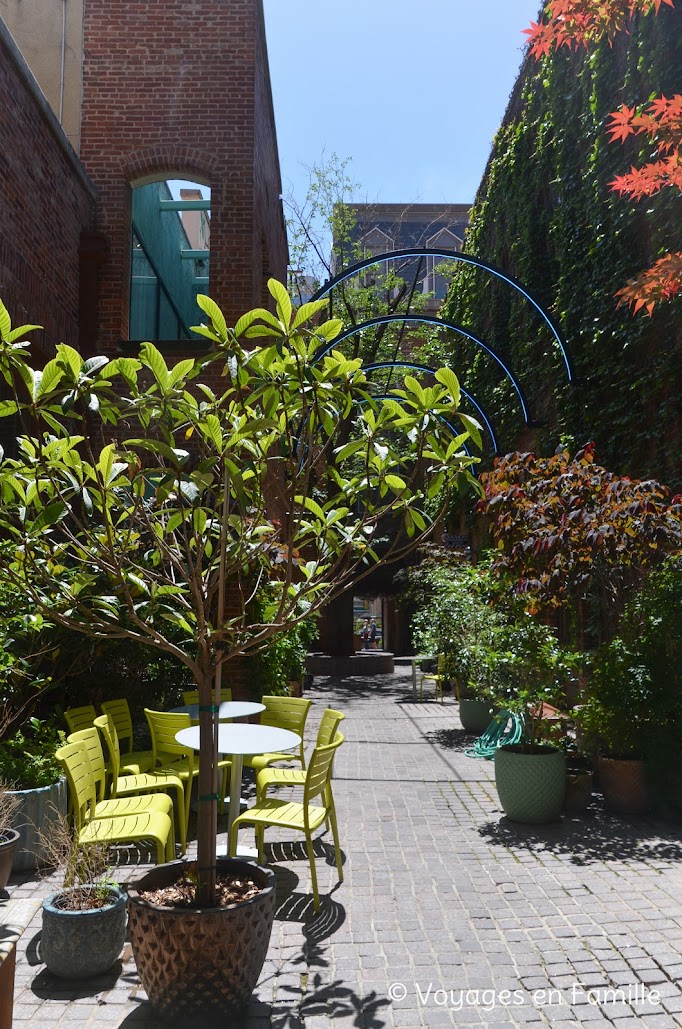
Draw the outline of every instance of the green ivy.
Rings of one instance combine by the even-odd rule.
[[[606,42],[591,53],[563,50],[539,61],[525,60],[472,211],[465,249],[518,277],[561,326],[575,363],[576,383],[569,386],[559,350],[533,308],[510,288],[473,267],[459,267],[442,313],[481,334],[510,362],[527,396],[532,415],[544,428],[518,435],[522,424],[517,398],[492,360],[463,339],[449,345],[449,357],[464,386],[489,408],[498,429],[501,449],[553,450],[563,436],[581,443],[594,439],[600,460],[614,471],[634,475],[652,475],[678,489],[682,481],[679,398],[682,393],[682,300],[659,305],[651,318],[616,308],[615,291],[669,248],[678,249],[679,196],[670,191],[636,204],[609,191],[610,180],[651,156],[638,140],[609,144],[605,129],[608,114],[622,104],[645,102],[653,93],[674,94],[682,80],[682,9],[663,8],[656,17],[637,18],[629,35],[622,34],[611,49]]]

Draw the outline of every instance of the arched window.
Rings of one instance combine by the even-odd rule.
[[[433,293],[436,300],[443,300],[447,293],[449,281],[443,274],[439,274],[441,259],[433,257],[427,257],[427,276],[424,281],[424,292]],[[461,239],[447,228],[442,228],[427,240],[426,246],[431,249],[443,249],[457,251],[461,250],[463,243]]]
[[[190,330],[190,325],[197,324],[201,313],[196,303],[196,294],[208,292],[210,251],[210,187],[198,183],[181,180],[164,180],[133,188],[132,205],[132,244],[129,332],[130,340],[175,340],[197,338]]]

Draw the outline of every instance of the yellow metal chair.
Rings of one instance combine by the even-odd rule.
[[[244,765],[253,768],[257,773],[276,761],[298,761],[305,770],[305,756],[303,738],[306,721],[312,701],[306,699],[275,696],[263,696],[262,701],[266,709],[261,713],[260,720],[261,724],[289,730],[301,736],[301,743],[298,754],[292,753],[267,753],[244,758]]]
[[[99,844],[131,843],[154,840],[157,845],[157,864],[174,858],[174,842],[171,819],[161,811],[148,810],[122,816],[100,817],[95,816],[96,802],[96,788],[87,752],[83,743],[77,742],[65,745],[57,750],[56,757],[65,773],[69,787],[74,815],[74,820],[79,844],[84,846]]]
[[[425,681],[434,683],[435,691],[436,696],[440,695],[440,702],[443,703],[443,683],[447,677],[445,673],[445,667],[446,659],[444,654],[439,654],[437,660],[437,673],[428,673],[422,672],[419,685],[420,697],[420,703],[423,698],[423,685]]]
[[[95,817],[111,817],[132,815],[149,810],[162,812],[170,817],[174,837],[173,799],[166,793],[140,794],[110,798],[105,798],[106,786],[106,766],[98,727],[94,725],[89,728],[70,734],[67,738],[67,743],[79,743],[85,747],[88,756],[96,790]]]
[[[199,693],[197,689],[193,690],[183,691],[183,701],[184,705],[199,704]],[[220,690],[220,703],[232,701],[232,692],[231,688],[225,688]]]
[[[254,824],[258,848],[258,860],[263,863],[264,833],[266,828],[271,826],[305,833],[308,858],[310,865],[315,911],[319,910],[320,904],[316,873],[312,832],[328,820],[332,831],[339,882],[344,880],[335,809],[330,783],[334,755],[344,740],[343,734],[337,733],[332,743],[314,750],[306,773],[302,804],[273,798],[265,798],[235,819],[230,834],[230,855],[236,854],[237,834],[241,825]],[[316,805],[310,802],[319,797],[323,803]]]
[[[269,786],[305,786],[306,774],[305,769],[289,768],[265,768],[257,773],[257,804],[264,800]],[[317,735],[316,747],[328,746],[335,739],[338,727],[345,718],[344,714],[336,710],[328,708],[323,713]]]
[[[94,705],[85,705],[80,707],[67,709],[64,713],[64,716],[69,732],[72,733],[92,726],[97,715]]]
[[[186,853],[187,835],[187,816],[185,804],[185,787],[181,777],[171,770],[160,768],[144,773],[120,775],[120,754],[115,725],[110,715],[102,715],[95,719],[95,726],[103,735],[108,749],[112,776],[110,792],[113,800],[133,794],[163,793],[175,791],[177,806],[177,820],[182,854]]]
[[[101,702],[102,713],[110,715],[113,720],[119,741],[119,746],[121,754],[121,769],[123,773],[137,774],[151,770],[154,766],[153,750],[133,751],[133,738],[134,734],[131,714],[127,699],[123,698]],[[123,740],[127,741],[125,745],[121,744]]]

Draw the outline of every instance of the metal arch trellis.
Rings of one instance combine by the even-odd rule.
[[[455,261],[478,267],[505,282],[520,293],[538,312],[550,330],[559,347],[566,369],[569,382],[573,381],[574,373],[571,359],[564,336],[545,310],[520,281],[490,263],[458,251],[416,247],[387,252],[383,254],[373,256],[344,270],[323,284],[310,299],[317,300],[325,296],[342,282],[371,266],[402,258],[418,258],[431,257]]]
[[[319,359],[350,337],[372,327],[399,322],[414,322],[452,329],[460,333],[478,345],[494,358],[509,379],[519,399],[525,423],[531,424],[525,399],[519,383],[511,370],[505,364],[497,353],[481,339],[458,324],[448,320],[426,315],[388,314],[365,321],[353,326],[343,332],[331,342],[321,345],[315,355],[315,359]],[[434,369],[428,366],[410,365],[414,369],[433,373]],[[399,362],[390,362],[391,366],[395,367],[399,366]],[[388,367],[390,363],[384,363],[384,367]]]
[[[313,300],[321,299],[332,291],[338,285],[369,267],[398,259],[419,259],[421,268],[424,258],[431,258],[456,261],[478,267],[503,281],[522,295],[537,311],[549,329],[560,350],[569,382],[574,382],[573,366],[566,342],[560,330],[535,298],[519,281],[488,262],[457,251],[416,247],[387,252],[379,255],[375,255],[344,270],[322,285],[313,296]],[[367,329],[386,324],[416,322],[452,330],[462,334],[480,347],[498,363],[517,394],[525,424],[532,427],[540,424],[531,419],[521,386],[513,372],[491,346],[478,336],[458,324],[436,316],[417,314],[400,314],[392,313],[370,319],[360,324],[351,326],[330,344],[325,342],[315,354],[317,360],[348,338]],[[401,367],[433,375],[435,370],[429,366],[407,362],[393,361],[373,364],[365,367],[366,371],[397,368]],[[491,419],[473,396],[462,388],[462,393],[480,414],[490,435],[494,450],[497,451],[497,441]]]

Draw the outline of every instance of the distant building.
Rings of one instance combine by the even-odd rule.
[[[354,263],[383,253],[416,247],[460,252],[463,245],[471,204],[350,204],[347,232],[343,232],[345,239],[334,239],[332,267],[333,275]],[[446,295],[448,283],[447,275],[439,274],[439,258],[431,257],[422,260],[402,261],[400,275],[406,279],[411,278],[417,273],[420,292],[434,294],[426,310],[436,310]],[[374,273],[380,277],[383,270],[379,265]],[[369,277],[365,276],[362,284],[369,284]]]

